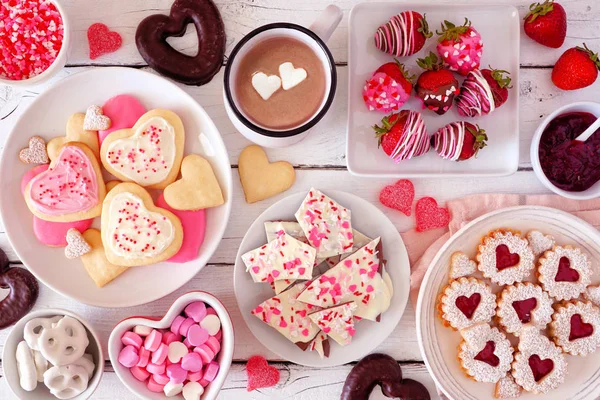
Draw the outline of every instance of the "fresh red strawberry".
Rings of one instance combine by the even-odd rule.
[[[492,69],[490,65],[489,69],[484,69],[480,71],[488,83],[491,89],[494,100],[495,105],[496,109],[506,102],[508,98],[508,89],[512,87],[511,84],[511,78],[505,75],[510,75],[509,71]]]
[[[466,160],[476,156],[480,149],[484,148],[487,144],[486,142],[488,138],[484,130],[477,125],[472,124],[468,122],[465,122],[465,134],[461,154],[460,152],[459,161]]]
[[[524,19],[524,29],[526,34],[532,39],[545,46],[553,48],[558,48],[562,46],[566,38],[567,24],[566,12],[562,6],[552,0],[547,0],[543,3],[534,3],[530,5],[530,11]]]
[[[404,110],[390,115],[383,118],[380,126],[374,124],[373,128],[379,141],[379,145],[388,156],[397,162],[419,156],[426,153],[430,148],[430,143],[424,122],[420,113],[409,110]]]
[[[441,60],[431,51],[430,54],[424,58],[417,60],[417,65],[426,70],[419,77],[415,86],[416,94],[423,102],[424,107],[428,108],[441,115],[450,109],[453,103],[454,97],[459,91],[459,84],[452,72],[444,68]]]
[[[584,43],[583,48],[578,46],[567,50],[560,56],[555,65],[552,72],[552,82],[559,88],[565,90],[573,90],[583,88],[589,86],[594,83],[597,78],[600,67],[600,62],[597,54],[590,50]]]
[[[377,69],[376,72],[382,72],[386,74],[392,78],[404,88],[405,92],[409,94],[412,92],[413,84],[415,77],[414,75],[410,75],[406,70],[404,64],[400,63],[396,58],[395,61],[384,64]]]

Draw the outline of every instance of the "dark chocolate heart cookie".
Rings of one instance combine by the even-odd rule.
[[[208,83],[218,72],[222,66],[225,50],[225,34],[223,22],[217,6],[210,0],[176,0],[173,4],[169,16],[160,14],[152,15],[144,19],[139,25],[136,32],[136,45],[144,60],[154,69],[161,74],[180,82],[190,85],[202,85]],[[181,53],[172,48],[165,40],[169,37],[179,37],[184,36],[188,23],[193,23],[196,27],[198,39],[198,53],[194,56],[189,56]]]
[[[39,292],[39,287],[36,279],[30,272],[23,268],[9,268],[0,273],[0,288],[10,290],[9,294],[0,302],[0,329],[3,329],[11,325],[20,319],[28,313],[36,302]]]

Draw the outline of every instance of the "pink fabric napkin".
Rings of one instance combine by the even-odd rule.
[[[540,205],[559,209],[570,213],[586,221],[595,227],[600,228],[600,199],[581,201],[566,199],[556,195],[525,195],[503,194],[478,194],[455,200],[450,201],[446,204],[451,216],[449,227],[423,232],[416,232],[414,229],[401,234],[408,251],[411,267],[411,291],[410,296],[413,307],[416,306],[420,286],[431,261],[442,246],[451,236],[463,226],[479,216],[497,209],[521,205]]]

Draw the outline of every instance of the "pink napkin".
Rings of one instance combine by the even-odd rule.
[[[478,194],[455,200],[450,201],[446,204],[451,216],[449,227],[420,233],[413,230],[408,231],[401,234],[408,251],[411,267],[411,291],[410,296],[412,304],[416,306],[420,285],[431,261],[442,246],[451,236],[463,226],[474,219],[486,213],[497,209],[521,205],[540,205],[559,209],[570,213],[586,221],[595,227],[600,228],[600,199],[581,201],[566,199],[556,195],[525,195],[503,194]]]

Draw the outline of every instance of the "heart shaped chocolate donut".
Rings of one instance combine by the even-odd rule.
[[[23,268],[8,268],[2,271],[2,265],[0,265],[0,288],[10,290],[9,294],[0,302],[0,329],[3,329],[11,325],[28,313],[36,302],[39,292],[39,287],[37,281],[31,273]],[[0,249],[0,260],[4,253]]]
[[[184,84],[200,86],[209,82],[219,71],[223,62],[225,47],[225,36],[224,25],[216,5],[210,0],[176,0],[172,5],[170,15],[155,14],[145,18],[139,25],[136,32],[136,44],[139,52],[146,62],[159,73]],[[184,35],[189,23],[194,23],[197,32],[198,40],[198,53],[194,56],[189,56],[181,53],[172,48],[165,40],[169,37],[180,37]]]

